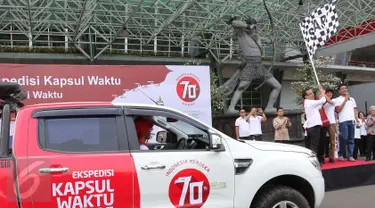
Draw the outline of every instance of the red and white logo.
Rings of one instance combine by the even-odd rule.
[[[186,75],[182,77],[177,81],[176,91],[180,99],[185,102],[188,103],[194,102],[199,96],[200,94],[200,85],[198,81],[195,77],[188,75]]]
[[[46,166],[47,161],[39,160],[39,159],[34,162],[31,159],[30,161],[22,160],[17,161],[17,165],[20,171],[18,175],[18,182],[19,186],[18,195],[17,193],[13,175],[13,168],[9,168],[7,186],[6,184],[7,189],[0,190],[0,198],[8,199],[9,202],[12,202],[17,199],[17,194],[23,202],[28,202],[32,201],[37,202],[45,202],[50,200],[50,176],[48,176],[41,178],[38,170],[42,165]]]
[[[172,179],[169,186],[169,197],[172,204],[177,208],[187,207],[192,208],[201,208],[204,204],[208,198],[210,191],[210,184],[206,176],[201,172],[195,169],[186,169],[177,173]]]

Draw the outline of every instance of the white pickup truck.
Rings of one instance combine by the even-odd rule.
[[[316,208],[320,206],[325,194],[324,181],[316,155],[308,149],[296,146],[268,142],[238,141],[195,119],[179,111],[162,106],[122,103],[99,102],[55,103],[23,106],[21,102],[25,97],[19,86],[7,83],[0,83],[0,99],[5,100],[2,104],[2,118],[0,144],[0,207],[15,208],[43,208],[47,207],[70,208],[92,207],[135,208],[165,208],[181,207],[198,208],[202,207],[223,208]],[[147,143],[149,150],[140,150],[136,126],[134,120],[140,117],[149,121],[158,127],[157,138],[158,143]],[[17,113],[13,139],[11,147],[9,134],[10,116],[13,111]]]

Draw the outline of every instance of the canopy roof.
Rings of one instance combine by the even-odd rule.
[[[187,55],[189,42],[193,39],[199,41],[202,49],[209,49],[218,61],[230,58],[236,54],[235,45],[231,39],[232,35],[232,30],[226,23],[231,16],[246,17],[250,16],[257,19],[262,36],[269,39],[274,39],[279,52],[285,53],[285,50],[299,49],[304,45],[298,25],[302,18],[318,6],[322,6],[328,1],[308,0],[302,0],[303,5],[299,5],[299,0],[265,0],[274,22],[274,27],[271,26],[269,17],[261,0],[120,0],[0,0],[0,44],[10,47],[19,46],[25,47],[64,48],[76,48],[88,58],[93,60],[104,53],[113,53],[113,50],[126,53],[157,53],[161,55]],[[357,25],[374,17],[375,13],[375,1],[369,0],[338,0],[337,5],[339,14],[340,28]],[[264,56],[273,56],[270,45],[264,45],[266,49]]]

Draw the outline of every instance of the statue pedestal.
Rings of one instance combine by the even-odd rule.
[[[284,115],[290,119],[292,126],[289,131],[290,141],[284,143],[303,143],[304,137],[303,127],[301,121],[301,116],[303,112],[302,110],[284,110]],[[213,127],[233,138],[235,138],[235,120],[240,116],[237,114],[228,114],[226,115],[219,115],[213,117]],[[268,120],[262,123],[263,141],[274,141],[274,136],[273,119],[277,116],[275,112],[274,114],[266,114]]]

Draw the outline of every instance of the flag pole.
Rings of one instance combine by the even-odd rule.
[[[318,79],[317,73],[315,67],[314,61],[311,55],[310,54],[309,52],[309,56],[310,60],[313,70],[315,76],[318,86],[320,86],[319,77]]]
[[[309,48],[305,39],[304,37],[304,41],[308,54],[313,70],[318,86],[320,86],[319,77],[318,79],[317,73],[315,67],[314,61],[311,54],[310,55]],[[300,25],[301,32],[303,36],[303,34],[302,27]]]

